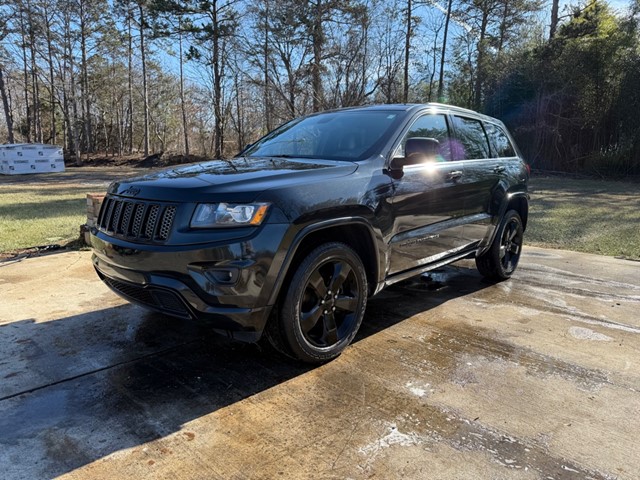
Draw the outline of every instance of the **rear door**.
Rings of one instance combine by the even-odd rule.
[[[404,156],[403,146],[407,139],[417,137],[437,139],[440,143],[440,152],[435,161],[405,167],[401,178],[393,179],[394,192],[392,202],[394,222],[389,243],[390,249],[389,274],[398,273],[434,261],[459,247],[462,240],[462,225],[461,220],[464,215],[463,201],[460,197],[461,181],[463,174],[462,161],[453,160],[452,147],[447,116],[441,113],[425,113],[413,122],[404,136],[394,156]]]
[[[469,244],[483,240],[493,227],[492,223],[497,220],[496,214],[505,190],[505,178],[508,160],[499,156],[495,142],[491,141],[499,132],[496,125],[475,118],[462,115],[453,115],[452,120],[456,138],[460,143],[461,147],[457,156],[463,160],[466,184],[464,195],[464,204],[466,219],[463,235],[465,244]]]

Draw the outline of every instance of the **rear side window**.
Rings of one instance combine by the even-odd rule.
[[[450,137],[446,117],[441,114],[428,114],[420,117],[415,121],[406,135],[402,144],[402,148],[404,149],[404,145],[407,139],[412,138],[432,138],[438,140],[440,144],[439,155],[439,161],[448,161],[452,159],[451,154]],[[403,156],[405,151],[402,151]]]
[[[464,117],[452,116],[457,142],[454,146],[453,151],[454,160],[466,160],[490,158],[490,153],[489,144],[484,130],[482,124],[479,120]]]
[[[496,125],[490,123],[486,123],[485,128],[491,144],[493,156],[494,158],[505,157],[512,157],[516,156],[515,150],[512,145],[507,135],[503,129]]]

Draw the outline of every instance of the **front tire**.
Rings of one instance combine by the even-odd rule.
[[[483,254],[476,258],[476,265],[481,275],[491,280],[498,281],[505,280],[511,277],[515,270],[518,264],[522,249],[523,241],[523,226],[521,218],[517,211],[513,210],[507,211],[499,225],[493,241],[489,249]]]
[[[363,319],[367,298],[367,278],[362,262],[356,252],[344,243],[333,242],[324,244],[310,252],[297,269],[288,285],[278,318],[278,332],[283,342],[276,341],[276,348],[285,348],[287,354],[308,363],[322,363],[337,357],[352,342]]]

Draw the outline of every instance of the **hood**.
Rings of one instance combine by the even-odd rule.
[[[239,157],[232,160],[218,160],[163,170],[152,174],[114,182],[109,188],[109,193],[138,199],[191,202],[214,201],[243,202],[252,201],[259,194],[267,190],[278,187],[309,183],[351,174],[357,169],[358,165],[348,161],[284,158],[247,158]]]

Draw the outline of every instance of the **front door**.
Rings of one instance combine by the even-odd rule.
[[[388,273],[392,275],[432,262],[451,253],[461,246],[462,240],[464,209],[461,192],[464,188],[464,177],[463,162],[451,159],[454,145],[451,143],[446,115],[431,113],[419,117],[412,125],[402,141],[401,150],[407,138],[419,137],[437,139],[440,143],[440,151],[436,160],[416,165],[405,166],[402,177],[393,180],[394,186],[392,205],[394,216],[394,224],[389,242],[390,256]],[[404,155],[403,150],[396,154]]]

